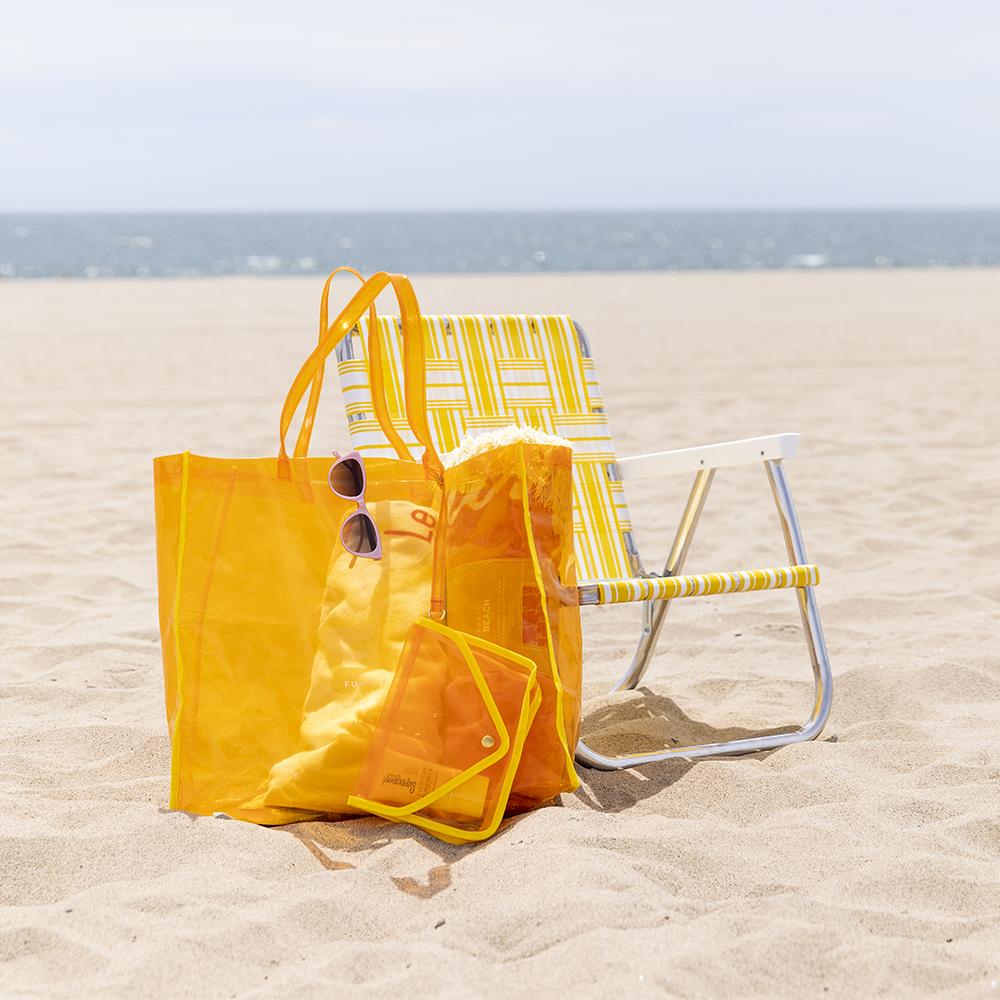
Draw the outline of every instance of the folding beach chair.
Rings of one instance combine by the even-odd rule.
[[[585,332],[567,316],[424,316],[428,371],[428,409],[439,452],[454,450],[465,435],[514,424],[528,425],[568,439],[574,447],[574,522],[580,605],[644,602],[644,623],[632,661],[613,690],[636,689],[647,669],[671,600],[747,591],[795,588],[815,684],[815,698],[809,719],[798,730],[623,756],[604,756],[579,741],[576,757],[584,765],[611,770],[677,757],[689,758],[760,751],[816,738],[823,729],[831,705],[832,677],[813,588],[818,582],[818,568],[808,563],[793,501],[782,463],[796,453],[798,434],[783,434],[617,459],[592,358]],[[777,508],[790,563],[784,567],[682,576],[686,555],[717,468],[762,462]],[[635,545],[623,486],[627,481],[676,473],[694,473],[694,481],[666,564],[661,574],[645,572]],[[393,457],[394,452],[372,412],[366,354],[367,322],[338,345],[337,360],[353,446],[366,455]],[[404,418],[399,325],[395,317],[379,318],[390,417],[405,441],[415,446]]]

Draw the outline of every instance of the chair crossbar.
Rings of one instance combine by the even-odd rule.
[[[819,568],[813,564],[706,574],[650,577],[603,581],[578,587],[581,605],[597,605],[664,600],[731,593],[815,586],[819,583]]]

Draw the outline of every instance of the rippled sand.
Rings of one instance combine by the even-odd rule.
[[[279,398],[315,337],[316,279],[0,283],[0,469],[0,996],[205,997],[446,995],[731,996],[1000,995],[1000,337],[1000,273],[984,271],[417,278],[426,311],[568,311],[588,329],[622,455],[789,429],[804,433],[802,456],[789,465],[810,554],[825,572],[819,594],[837,679],[834,711],[823,741],[754,758],[648,767],[620,775],[584,771],[581,791],[505,825],[493,840],[474,849],[446,846],[408,828],[372,819],[272,830],[169,812],[155,590],[150,457],[187,448],[218,455],[275,453]],[[634,608],[588,612],[586,731],[618,748],[741,727],[760,730],[797,720],[810,705],[810,678],[791,596],[741,595],[673,606],[647,688],[624,699],[602,696],[628,659],[640,621]],[[756,468],[719,473],[687,565],[692,571],[767,565],[783,552],[763,472]],[[687,483],[644,484],[631,501],[649,566],[663,558]],[[347,440],[335,384],[330,384],[317,444],[326,451]]]

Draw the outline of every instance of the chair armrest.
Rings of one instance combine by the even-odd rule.
[[[800,435],[796,433],[779,434],[682,449],[632,456],[620,459],[618,463],[623,481],[650,478],[670,474],[696,471],[790,458],[794,457],[797,451]]]

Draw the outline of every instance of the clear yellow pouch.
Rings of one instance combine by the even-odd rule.
[[[481,638],[454,629],[424,617],[412,625],[349,805],[395,821],[406,821],[452,843],[486,839],[495,832],[502,818],[529,728],[541,702],[534,661]]]

